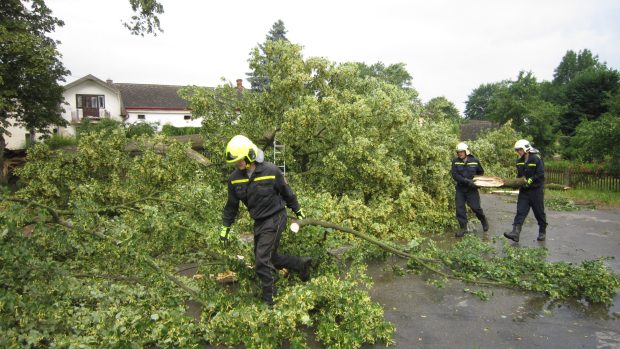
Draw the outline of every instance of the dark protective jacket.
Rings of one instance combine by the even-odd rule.
[[[532,184],[527,187],[529,188],[521,188],[526,190],[528,189],[537,188],[543,186],[545,180],[544,175],[544,163],[539,154],[530,153],[526,162],[525,156],[517,159],[516,167],[517,171],[517,177],[525,177],[526,180],[532,178]]]
[[[452,164],[451,173],[452,177],[456,182],[457,187],[462,188],[467,188],[468,186],[467,179],[471,180],[475,176],[482,175],[484,174],[484,170],[477,158],[470,154],[463,160],[461,158],[457,157],[452,160]]]
[[[237,169],[228,177],[228,199],[223,212],[223,222],[224,226],[231,226],[234,222],[237,216],[239,208],[239,202],[242,201],[247,208],[251,217],[255,220],[259,220],[267,218],[284,209],[285,205],[290,208],[295,212],[300,211],[300,205],[297,200],[296,196],[286,181],[280,169],[272,163],[266,162],[262,163],[256,163],[256,168],[249,179],[246,170],[241,170]]]

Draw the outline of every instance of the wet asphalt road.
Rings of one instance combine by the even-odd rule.
[[[494,293],[489,301],[481,301],[476,296],[463,292],[464,287],[475,288],[452,280],[442,289],[429,285],[418,275],[399,276],[390,271],[385,271],[385,264],[369,266],[369,273],[376,283],[371,291],[372,298],[384,306],[386,319],[394,323],[397,329],[393,348],[586,348],[606,349],[620,348],[620,295],[616,296],[614,304],[609,308],[588,306],[578,301],[554,304],[538,294],[500,288],[484,288]],[[568,212],[548,211],[547,215],[549,224],[545,246],[549,249],[549,261],[579,262],[603,256],[616,256],[606,264],[620,275],[620,209],[586,210]],[[487,237],[500,236],[511,227],[516,205],[516,198],[483,193],[482,204],[491,226]],[[520,244],[524,246],[538,246],[536,222],[531,211],[523,227]],[[472,233],[484,236],[477,220],[469,223],[476,231]],[[380,345],[369,345],[364,348],[384,348]],[[445,239],[455,239],[447,234]]]

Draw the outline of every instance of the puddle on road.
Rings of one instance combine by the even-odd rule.
[[[596,331],[595,334],[597,340],[597,344],[596,349],[616,349],[620,348],[620,333],[612,331]]]
[[[444,289],[438,289],[434,292],[427,290],[418,290],[417,296],[427,302],[433,302],[437,304],[444,304],[451,301],[444,296],[450,294],[472,299],[474,304],[478,300],[477,296],[463,292],[463,288],[481,289],[495,294],[488,302],[492,303],[496,302],[501,303],[506,296],[523,298],[517,312],[520,319],[531,319],[551,316],[557,319],[576,320],[620,320],[620,294],[617,294],[612,305],[608,307],[600,304],[589,304],[584,301],[573,299],[561,301],[553,301],[544,295],[531,292],[503,288],[483,287],[468,285],[451,279]],[[406,268],[406,260],[396,257],[391,257],[386,260],[371,261],[368,265],[368,274],[374,279],[373,293],[381,298],[382,295],[391,294],[406,298],[412,287],[407,283],[417,283],[427,285],[425,280],[434,276],[427,274],[416,275],[405,271],[405,275],[401,275]],[[448,249],[460,240],[449,234],[429,236],[430,239],[437,248]],[[475,230],[471,233],[494,245],[500,252],[502,248],[503,238],[495,236],[494,242],[493,237],[484,232]]]

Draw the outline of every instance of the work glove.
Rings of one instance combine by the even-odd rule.
[[[302,209],[300,208],[299,210],[295,212],[295,214],[297,218],[297,219],[302,220],[306,218],[306,217]]]
[[[472,188],[476,188],[477,187],[475,183],[472,179],[466,179],[466,182],[468,186]]]
[[[525,183],[523,187],[526,188],[531,187],[529,186],[533,183],[533,179],[531,178],[527,178]]]
[[[227,246],[228,242],[228,236],[230,231],[230,227],[224,226],[223,225],[220,229],[219,234],[219,238],[220,242],[223,246]]]

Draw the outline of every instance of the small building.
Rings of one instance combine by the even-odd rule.
[[[66,85],[63,95],[65,102],[63,118],[73,125],[82,121],[87,118],[94,121],[98,121],[102,118],[109,118],[120,121],[124,120],[121,110],[122,102],[120,92],[113,84],[111,80],[103,81],[94,76],[89,74],[81,78]],[[59,133],[63,135],[75,135],[75,129],[72,125],[68,127],[59,129]]]
[[[462,141],[473,140],[477,139],[481,132],[487,130],[493,130],[502,126],[497,123],[489,121],[483,120],[466,120],[461,122],[460,129],[460,138]]]
[[[125,123],[131,124],[143,122],[155,125],[159,131],[163,125],[168,124],[177,127],[200,127],[202,124],[202,118],[193,118],[187,101],[178,96],[178,91],[184,86],[170,85],[140,84],[122,83],[113,84],[120,91],[122,102],[121,114],[123,115]]]
[[[75,125],[86,119],[96,122],[104,118],[109,118],[129,124],[144,122],[153,125],[159,130],[167,124],[177,127],[201,127],[203,117],[193,118],[187,101],[178,96],[178,91],[185,86],[175,85],[141,84],[127,83],[115,83],[109,79],[104,81],[90,74],[65,85],[63,96],[65,101],[62,117],[70,124],[66,127],[50,127],[51,132],[66,136],[76,136]],[[11,137],[6,137],[7,149],[23,149],[29,136],[28,130],[16,125],[8,127]],[[241,79],[236,82],[239,88]]]

